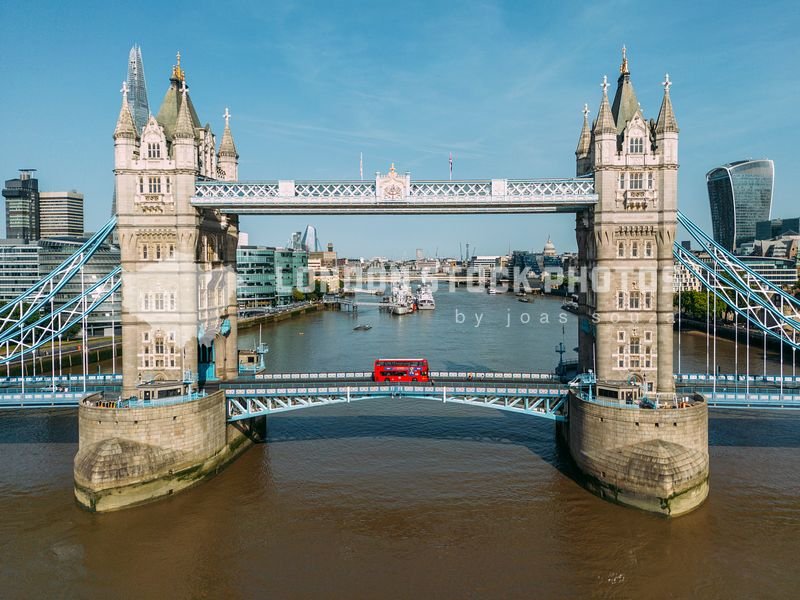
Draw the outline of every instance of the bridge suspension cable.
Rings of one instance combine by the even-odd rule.
[[[700,245],[710,258],[707,262],[676,243],[672,251],[676,260],[701,282],[703,286],[721,300],[736,314],[743,317],[762,332],[796,349],[800,348],[800,301],[750,268],[737,257],[720,246],[679,211],[678,221]]]
[[[9,327],[26,320],[43,309],[48,310],[52,300],[72,279],[86,264],[112,232],[116,224],[116,216],[112,218],[90,238],[74,253],[51,272],[27,290],[0,308],[0,332],[5,332]]]

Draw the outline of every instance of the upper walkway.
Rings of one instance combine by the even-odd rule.
[[[597,199],[592,178],[510,180],[504,179],[457,181],[412,181],[409,176],[390,173],[370,181],[295,181],[235,182],[197,181],[191,202],[194,207],[219,209],[227,213],[246,214],[456,214],[577,212],[595,204]]]

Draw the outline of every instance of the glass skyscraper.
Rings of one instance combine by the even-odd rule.
[[[141,49],[138,45],[134,45],[130,50],[129,57],[127,78],[128,94],[128,101],[137,131],[141,136],[141,132],[147,121],[150,113],[145,80],[142,58]]]
[[[774,174],[773,161],[764,159],[736,161],[711,170],[706,175],[712,221],[714,241],[730,251],[734,251],[744,244],[754,241],[756,232],[756,223],[770,219]]]

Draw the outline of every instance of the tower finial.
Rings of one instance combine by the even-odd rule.
[[[627,50],[625,44],[622,47],[622,63],[620,69],[620,73],[624,75],[629,73],[627,55]]]
[[[185,97],[188,89],[184,78],[181,81],[181,91],[183,96]]]
[[[122,81],[122,87],[120,91],[121,92],[123,96],[123,100],[127,102],[128,100],[128,86],[126,81]]]
[[[225,120],[225,127],[228,128],[229,126],[229,122],[231,115],[229,111],[228,107],[226,107],[223,116]]]
[[[590,110],[588,106],[585,102],[583,110],[584,120],[588,120],[588,116],[590,112]]]
[[[179,81],[185,81],[185,73],[181,67],[181,55],[179,50],[176,55],[176,65],[173,66],[172,75],[172,79]]]
[[[603,81],[601,85],[601,87],[603,90],[603,94],[607,96],[607,90],[609,86],[606,75],[603,76]]]
[[[661,83],[664,87],[665,91],[665,93],[669,93],[669,88],[671,87],[672,83],[670,80],[669,74],[665,72],[665,81]]]

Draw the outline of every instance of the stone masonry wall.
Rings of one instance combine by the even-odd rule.
[[[186,458],[204,460],[219,451],[226,444],[225,401],[224,392],[218,392],[197,400],[171,405],[124,409],[81,406],[79,412],[79,452],[98,442],[113,438],[121,438],[163,448],[184,452]]]
[[[619,408],[580,401],[574,395],[570,395],[569,418],[569,437],[570,447],[574,449],[582,448],[586,450],[610,449],[655,439],[676,443],[703,453],[708,452],[708,430],[707,407],[703,402],[688,408],[676,409],[651,409]]]

